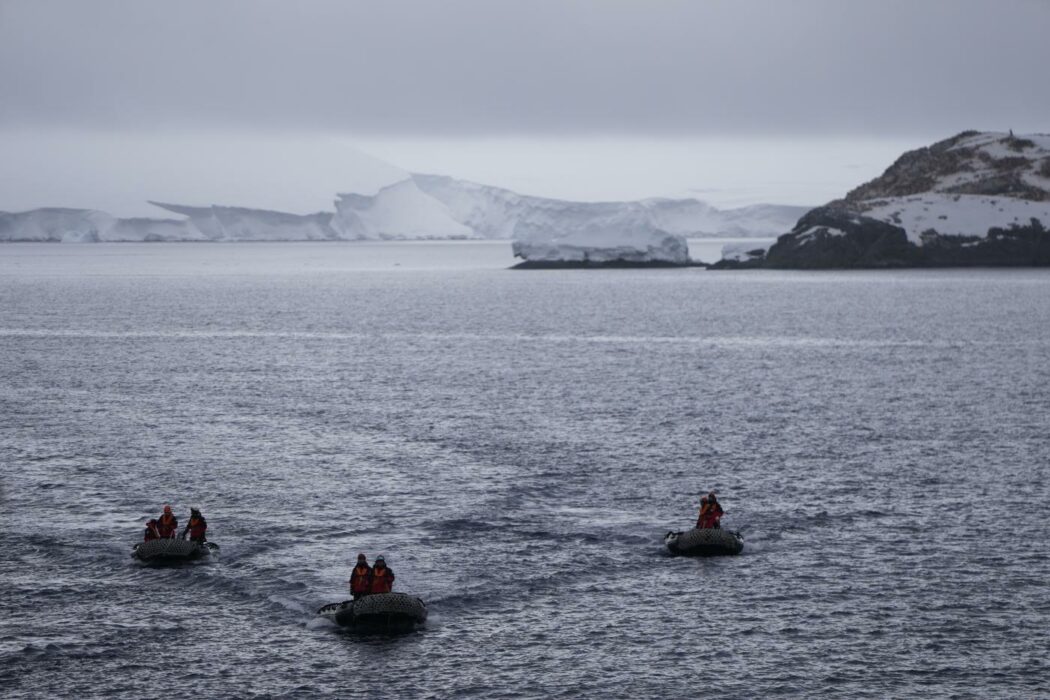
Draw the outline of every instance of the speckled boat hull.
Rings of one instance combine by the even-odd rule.
[[[318,610],[318,614],[328,618],[342,626],[363,630],[392,631],[408,631],[424,623],[427,618],[427,608],[421,599],[402,593],[386,593],[366,596],[356,601],[346,601],[326,605]]]
[[[680,555],[695,556],[737,555],[744,549],[743,538],[739,533],[719,528],[708,528],[706,529],[693,529],[682,532],[668,532],[665,538],[665,544],[672,553]]]
[[[217,549],[217,546],[211,543],[200,544],[189,540],[174,538],[166,538],[140,543],[134,546],[131,556],[141,561],[154,563],[188,561],[210,556],[213,549]]]

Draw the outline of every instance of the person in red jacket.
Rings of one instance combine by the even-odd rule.
[[[368,594],[369,590],[369,584],[373,571],[372,567],[368,565],[365,554],[361,553],[357,555],[357,563],[352,572],[349,581],[350,588],[354,601]]]
[[[395,577],[391,569],[386,566],[384,557],[381,555],[376,558],[369,582],[368,593],[372,594],[387,593],[391,592]]]
[[[178,522],[173,513],[170,505],[165,505],[162,516],[157,520],[157,526],[158,532],[161,538],[175,538],[178,527]]]
[[[201,544],[206,543],[206,538],[207,522],[199,510],[195,508],[191,508],[191,516],[187,525],[182,534],[184,540],[188,534],[191,541]]]
[[[720,519],[724,512],[713,491],[706,496],[706,511],[702,505],[699,528],[720,528]]]
[[[708,498],[705,496],[700,499],[700,509],[696,525],[696,529],[702,529],[706,527],[708,507]]]
[[[161,538],[160,534],[157,527],[157,519],[150,519],[146,524],[144,536],[144,542],[147,542]]]

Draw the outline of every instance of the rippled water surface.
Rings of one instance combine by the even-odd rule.
[[[1050,695],[1050,514],[1046,471],[1050,448],[1050,272],[1030,269],[843,273],[711,272],[702,270],[506,271],[507,251],[486,245],[10,245],[0,247],[0,690],[5,697],[291,696],[454,697],[1037,697]],[[357,551],[386,554],[402,590],[422,596],[432,612],[425,630],[399,637],[355,637],[313,617],[317,606],[346,598],[344,583]],[[177,568],[143,568],[127,556],[147,520],[168,500],[184,521],[190,505],[200,505],[223,552],[216,562]],[[668,557],[661,536],[694,521],[698,493],[719,489],[730,527],[744,531],[747,547],[739,557],[698,560]]]

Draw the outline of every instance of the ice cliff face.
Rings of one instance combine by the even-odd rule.
[[[332,214],[326,213],[299,215],[273,211],[220,206],[198,207],[152,202],[158,207],[188,217],[182,223],[188,230],[192,230],[199,240],[228,241],[332,240],[339,238],[331,226]]]
[[[426,239],[513,239],[516,253],[531,260],[669,262],[685,260],[685,236],[724,235],[771,235],[788,227],[803,208],[765,205],[722,211],[696,200],[651,199],[632,202],[577,202],[521,195],[512,191],[433,175],[413,175],[368,194],[340,194],[335,202],[335,211],[301,214],[231,206],[199,206],[151,202],[182,219],[116,218],[104,212],[84,209],[39,209],[26,212],[0,214],[0,241],[271,241]]]
[[[527,261],[576,263],[647,262],[688,263],[688,253],[684,238],[659,229],[646,207],[639,203],[585,203],[524,196],[507,190],[465,182],[442,176],[414,175],[413,179],[423,191],[445,204],[454,217],[485,238],[512,238],[514,254]]]
[[[657,198],[626,202],[589,203],[553,199],[523,195],[505,189],[468,182],[445,176],[414,174],[412,178],[422,191],[444,203],[455,218],[486,238],[516,238],[519,227],[556,229],[563,220],[578,220],[593,215],[604,217],[616,209],[631,217],[645,216],[653,226],[669,233],[690,237],[713,236],[775,236],[787,229],[810,208],[784,205],[756,205],[723,211],[696,199],[669,199]]]
[[[333,220],[333,226],[345,240],[383,239],[455,239],[480,238],[485,236],[475,229],[456,219],[444,203],[425,193],[419,188],[414,180],[410,178],[382,189],[376,195],[341,194],[336,202],[336,213]]]
[[[684,236],[669,233],[656,227],[648,213],[641,207],[625,208],[615,204],[596,203],[576,206],[570,211],[563,212],[553,227],[549,221],[519,221],[515,227],[512,246],[514,255],[530,262],[553,262],[595,264],[624,263],[646,263],[689,264],[688,245]]]
[[[725,258],[725,266],[784,267],[883,267],[993,265],[1050,265],[1050,135],[1017,136],[1001,133],[968,131],[927,147],[905,153],[881,176],[850,191],[846,197],[806,213],[789,233],[780,237],[764,256]]]
[[[412,178],[422,191],[445,204],[453,216],[484,238],[512,238],[514,254],[530,262],[598,263],[652,263],[685,264],[689,262],[685,237],[709,235],[776,235],[806,210],[802,207],[760,205],[736,210],[722,211],[696,200],[650,199],[631,202],[578,202],[520,195],[509,190],[467,182],[443,176],[416,174]]]
[[[101,211],[78,209],[44,208],[18,213],[0,213],[0,241],[115,242],[179,240],[203,240],[204,236],[186,221],[140,218],[117,219]]]

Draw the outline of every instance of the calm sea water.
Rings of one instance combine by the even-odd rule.
[[[675,270],[506,271],[510,250],[494,244],[447,244],[0,245],[0,690],[5,697],[455,697],[498,698],[555,697],[1044,697],[1050,695],[1050,491],[1050,271],[992,270],[818,273]],[[402,590],[424,597],[432,613],[426,629],[401,637],[354,637],[314,617],[317,606],[346,598],[344,582],[357,552],[386,555]],[[143,568],[128,557],[145,521],[167,501],[184,520],[191,504],[202,508],[223,551],[217,562],[177,568]],[[700,492],[719,490],[728,526],[745,532],[746,549],[739,557],[697,560],[667,556],[661,535],[692,524]]]

